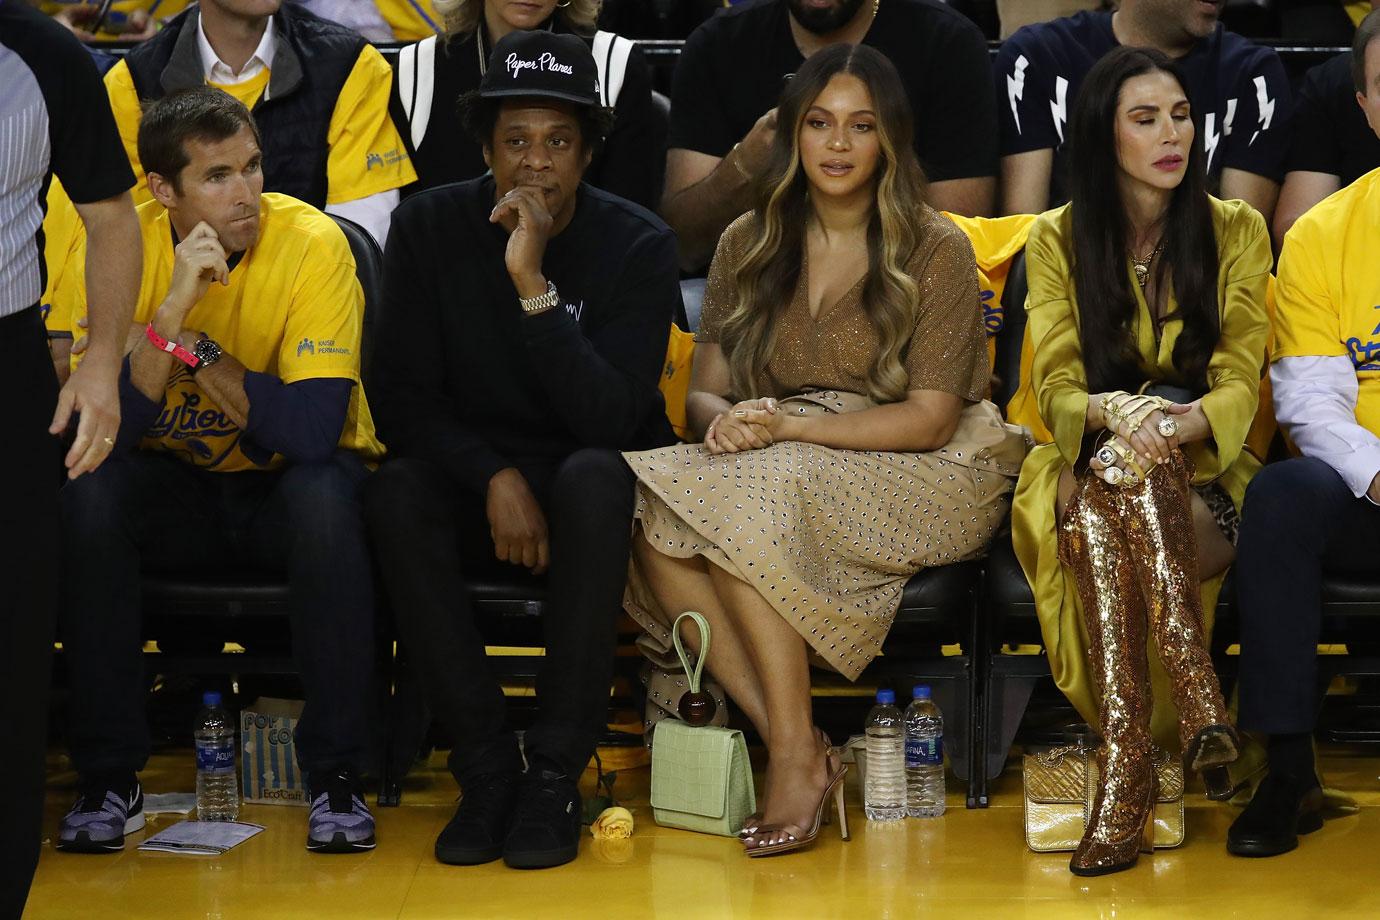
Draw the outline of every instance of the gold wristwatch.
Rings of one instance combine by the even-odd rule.
[[[546,293],[532,298],[519,298],[522,310],[527,314],[538,313],[553,308],[559,304],[559,296],[554,283],[548,280]]]

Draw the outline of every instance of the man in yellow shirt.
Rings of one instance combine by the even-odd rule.
[[[42,11],[51,15],[75,34],[81,41],[89,43],[144,41],[156,34],[162,22],[178,14],[189,4],[189,0],[115,0],[107,5],[95,0],[43,0],[38,5]]]
[[[173,91],[209,83],[223,89],[252,109],[264,138],[263,169],[266,191],[280,192],[363,225],[382,246],[400,188],[417,178],[389,111],[393,71],[379,53],[355,32],[279,0],[203,0],[168,23],[154,38],[136,47],[106,75],[105,80],[124,146],[137,175],[142,175],[136,141],[142,106]],[[70,218],[70,205],[55,183],[45,224],[45,257],[56,280],[79,243],[79,223]],[[59,359],[74,319],[60,310],[49,310],[47,320]],[[147,183],[141,180],[133,193],[136,205],[151,198]],[[49,303],[55,283],[50,284],[43,303]]]
[[[347,240],[329,216],[284,195],[264,194],[259,134],[246,106],[218,89],[201,87],[172,93],[152,106],[139,128],[138,149],[154,199],[138,208],[144,255],[142,282],[120,379],[121,424],[113,455],[97,472],[74,481],[61,494],[65,558],[82,560],[63,574],[60,618],[72,689],[70,749],[80,779],[78,799],[59,829],[58,850],[108,853],[122,848],[125,834],[144,825],[138,776],[150,752],[143,702],[139,585],[141,569],[153,565],[194,571],[246,566],[286,574],[292,591],[291,630],[307,702],[295,739],[310,798],[308,850],[346,852],[373,848],[374,825],[357,783],[368,749],[374,594],[357,491],[382,452],[359,381],[363,299]],[[76,317],[86,312],[80,259],[54,295]]]
[[[1312,736],[1320,703],[1316,657],[1321,625],[1322,572],[1380,574],[1380,379],[1380,269],[1374,257],[1380,223],[1380,169],[1328,197],[1297,220],[1285,236],[1278,272],[1273,362],[1270,371],[1277,420],[1303,456],[1265,466],[1252,481],[1245,498],[1236,562],[1241,629],[1240,728],[1269,735],[1270,773],[1228,834],[1228,849],[1239,856],[1271,856],[1294,849],[1299,835],[1321,827],[1322,795],[1314,768]],[[1367,67],[1372,92],[1380,90],[1380,68]]]

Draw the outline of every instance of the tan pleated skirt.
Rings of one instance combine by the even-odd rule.
[[[714,456],[698,443],[624,455],[638,477],[636,515],[650,543],[667,555],[684,558],[699,555],[753,586],[797,630],[822,662],[853,681],[878,653],[894,619],[906,581],[920,570],[981,556],[1006,514],[1014,479],[996,471],[959,464],[939,453],[850,452],[799,442],[781,442],[764,449]],[[671,666],[669,621],[634,564],[624,606],[648,633],[641,643],[653,660]]]

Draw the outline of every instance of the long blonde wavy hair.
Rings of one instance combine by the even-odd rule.
[[[777,130],[768,166],[755,186],[749,246],[736,272],[737,305],[721,328],[720,340],[731,373],[732,391],[739,398],[757,395],[757,383],[774,353],[778,323],[798,283],[805,244],[804,230],[811,213],[807,178],[800,163],[799,136],[806,113],[834,75],[846,73],[857,77],[868,89],[876,116],[881,155],[875,178],[876,202],[867,230],[868,268],[861,303],[879,338],[880,347],[868,375],[869,396],[880,403],[904,400],[909,383],[903,360],[912,333],[919,304],[918,284],[905,270],[923,235],[925,223],[925,177],[913,150],[913,118],[904,87],[893,65],[882,53],[865,46],[834,45],[811,56],[787,85],[778,104]]]
[[[465,37],[475,32],[483,15],[485,0],[434,0],[434,7],[443,19],[447,37]],[[553,15],[559,18],[573,31],[584,34],[591,34],[595,31],[596,23],[602,0],[571,0],[564,6],[558,4]]]

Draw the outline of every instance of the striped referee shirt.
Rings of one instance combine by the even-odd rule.
[[[37,304],[45,283],[41,230],[48,186],[53,173],[59,176],[74,204],[92,203],[116,196],[134,186],[134,177],[121,143],[104,86],[88,53],[67,30],[21,0],[0,0],[0,318]]]

